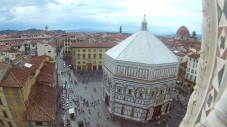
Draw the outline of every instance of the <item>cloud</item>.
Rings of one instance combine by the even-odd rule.
[[[154,32],[158,31],[163,30],[163,32],[175,32],[181,25],[185,25],[191,31],[195,30],[199,33],[201,33],[202,11],[202,7],[200,2],[196,0],[154,0],[31,0],[24,0],[18,1],[10,0],[4,1],[2,0],[0,7],[0,28],[5,29],[9,28],[12,26],[16,26],[18,29],[17,25],[24,26],[20,29],[34,28],[34,26],[40,28],[44,28],[45,25],[48,25],[50,29],[99,29],[109,31],[118,31],[120,25],[127,31],[135,31],[140,29],[140,24],[143,18],[143,15],[145,12],[148,23],[150,29],[155,28]]]

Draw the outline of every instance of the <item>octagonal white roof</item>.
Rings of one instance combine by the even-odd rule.
[[[141,63],[148,64],[156,64],[173,63],[177,63],[178,61],[177,57],[155,36],[148,31],[142,29],[142,30],[135,33],[123,41],[112,48],[106,52],[106,54],[116,60],[124,61],[129,62]]]

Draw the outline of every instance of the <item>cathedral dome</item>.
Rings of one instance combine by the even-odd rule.
[[[185,26],[182,26],[177,30],[176,35],[186,36],[190,36],[190,34],[188,30]]]

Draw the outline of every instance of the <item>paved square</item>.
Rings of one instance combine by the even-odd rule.
[[[67,125],[73,127],[77,127],[79,121],[83,121],[84,126],[91,127],[139,127],[137,126],[145,127],[149,127],[153,126],[162,127],[166,126],[170,127],[174,127],[179,125],[186,111],[186,105],[188,100],[188,96],[184,96],[178,92],[178,88],[176,91],[176,98],[172,101],[170,113],[161,117],[156,120],[149,121],[148,123],[139,123],[134,121],[130,121],[122,118],[116,117],[112,118],[107,110],[107,108],[104,103],[102,99],[102,74],[101,72],[77,72],[77,73],[68,67],[64,67],[64,62],[59,55],[58,60],[59,86],[59,94],[58,102],[57,107],[58,105],[57,119],[56,126],[67,126]],[[70,118],[69,111],[70,108],[75,108],[75,118],[73,119]]]

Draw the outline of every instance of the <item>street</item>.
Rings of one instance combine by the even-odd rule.
[[[179,125],[183,118],[186,112],[186,109],[189,96],[181,92],[179,93],[176,88],[176,92],[175,99],[172,101],[170,113],[159,118],[153,120],[146,123],[141,123],[120,118],[116,117],[112,118],[109,113],[102,99],[102,88],[101,90],[102,82],[102,72],[98,71],[90,72],[74,72],[67,64],[64,68],[64,61],[60,58],[62,53],[57,57],[58,70],[59,76],[59,83],[57,111],[57,116],[56,127],[67,127],[67,124],[72,127],[76,127],[83,121],[84,126],[91,127],[139,127],[137,126],[146,127],[174,127]],[[75,108],[75,118],[70,118],[69,111],[70,108]]]

